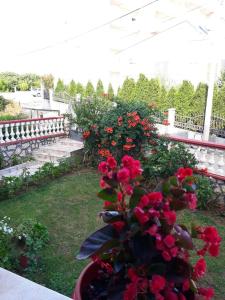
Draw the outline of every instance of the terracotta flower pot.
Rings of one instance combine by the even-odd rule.
[[[73,293],[72,298],[74,300],[82,300],[82,290],[95,278],[100,267],[99,265],[93,262],[91,262],[84,268],[79,277],[77,281],[76,286]]]

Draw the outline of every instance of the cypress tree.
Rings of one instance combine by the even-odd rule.
[[[71,80],[70,85],[69,83],[68,91],[71,96],[75,96],[77,92],[77,88],[76,84],[74,80]]]
[[[144,74],[140,74],[137,82],[135,88],[135,100],[140,100],[144,101],[148,103],[151,99],[151,95],[150,84],[148,79]]]
[[[175,87],[171,87],[167,94],[167,102],[168,108],[174,108],[175,106],[177,94],[177,91]]]
[[[86,97],[91,96],[93,96],[95,92],[93,85],[90,81],[88,81],[85,89],[85,95]]]
[[[99,79],[97,83],[96,92],[96,96],[99,97],[103,97],[104,95],[104,87],[102,81]]]
[[[177,112],[185,115],[189,115],[192,111],[193,113],[193,102],[194,92],[194,88],[193,84],[189,81],[187,80],[183,80],[183,81],[177,92],[177,96],[175,99],[175,107]]]
[[[65,86],[63,80],[62,80],[59,78],[56,85],[55,92],[56,93],[61,93],[61,92],[65,91]]]
[[[118,93],[118,96],[121,100],[130,101],[134,100],[135,94],[135,83],[134,79],[130,78],[127,77],[124,81],[122,86]]]
[[[193,97],[193,113],[204,114],[205,110],[205,108],[207,96],[208,87],[207,84],[203,83],[200,82],[197,87],[195,93]]]
[[[114,91],[111,83],[109,83],[108,88],[107,95],[108,93],[108,99],[112,101],[114,98]]]

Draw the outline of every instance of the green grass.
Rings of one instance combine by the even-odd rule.
[[[43,270],[32,276],[31,279],[63,294],[71,296],[76,280],[87,261],[75,261],[75,255],[78,251],[82,241],[86,237],[101,224],[98,218],[98,213],[102,205],[102,201],[96,197],[98,186],[99,177],[96,173],[89,171],[82,171],[62,178],[13,199],[4,201],[0,203],[0,218],[6,215],[11,217],[13,223],[18,224],[22,221],[32,217],[47,226],[50,237],[50,241],[43,253],[42,262],[43,260]]]
[[[80,272],[88,261],[76,261],[74,258],[83,240],[101,224],[98,218],[98,213],[102,206],[102,201],[95,196],[99,189],[98,185],[99,177],[97,174],[89,170],[84,170],[71,175],[65,176],[46,185],[28,192],[13,199],[4,201],[0,203],[0,218],[6,215],[12,218],[15,225],[28,218],[32,218],[36,219],[48,227],[50,237],[50,241],[43,253],[43,269],[37,273],[32,275],[31,279],[63,294],[70,296]],[[207,258],[208,266],[208,274],[204,280],[203,284],[214,287],[216,294],[215,299],[220,300],[225,299],[225,245],[222,241],[221,250],[221,255],[217,258]],[[191,222],[204,225],[216,225],[224,241],[225,239],[225,227],[224,219],[217,218],[212,215],[199,212],[194,213],[188,212],[184,212],[180,217],[183,223],[190,225]]]

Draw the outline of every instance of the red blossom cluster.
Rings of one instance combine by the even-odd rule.
[[[151,274],[151,263],[147,262],[138,263],[138,257],[134,258],[133,262],[124,263],[124,267],[127,271],[126,275],[127,279],[126,288],[124,292],[124,300],[138,300],[140,295],[153,295],[155,300],[195,300],[199,299],[208,300],[212,299],[214,294],[213,289],[196,287],[196,281],[204,276],[206,272],[206,263],[203,257],[207,252],[212,256],[218,256],[221,239],[216,228],[212,226],[194,228],[195,233],[193,237],[200,239],[204,242],[203,248],[199,250],[194,248],[191,235],[186,227],[175,224],[177,218],[176,211],[182,208],[196,209],[197,200],[195,192],[192,188],[194,178],[192,169],[188,168],[180,168],[173,178],[169,179],[165,186],[167,190],[149,192],[141,188],[139,180],[142,173],[140,162],[127,155],[122,158],[121,166],[120,167],[114,157],[109,156],[106,161],[100,163],[98,168],[102,175],[100,185],[105,192],[116,193],[116,200],[110,201],[108,197],[104,205],[106,211],[113,209],[119,212],[120,218],[110,222],[120,236],[120,249],[112,252],[110,261],[112,262],[115,258],[113,252],[117,255],[119,251],[123,254],[130,251],[127,247],[131,240],[137,238],[134,234],[138,234],[147,241],[151,241],[150,256],[153,265],[161,264],[164,269]],[[192,268],[189,251],[196,249],[196,254],[201,257]],[[132,118],[138,115],[134,113],[129,115]],[[132,227],[137,228],[133,231]],[[132,142],[131,138],[128,142]]]
[[[84,131],[83,134],[83,138],[86,139],[90,136],[90,131]]]

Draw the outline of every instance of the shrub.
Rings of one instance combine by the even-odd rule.
[[[48,241],[48,232],[46,227],[40,223],[34,220],[27,220],[20,224],[16,226],[10,225],[10,218],[4,217],[0,222],[0,266],[19,273],[23,272],[32,271],[32,272],[37,271],[37,268],[41,251],[44,248]]]
[[[208,177],[200,175],[196,175],[195,178],[196,183],[197,187],[198,209],[208,209],[212,200],[213,192],[213,188],[212,183]]]
[[[101,162],[98,167],[102,175],[100,182],[101,190],[97,196],[104,201],[103,210],[99,213],[106,225],[93,233],[84,241],[77,256],[78,259],[84,259],[91,258],[95,264],[95,277],[83,290],[82,299],[108,299],[141,300],[147,299],[158,300],[194,300],[201,299],[208,300],[212,299],[214,292],[212,288],[202,288],[200,279],[205,275],[207,267],[204,256],[216,257],[219,255],[221,239],[216,228],[212,226],[185,225],[176,223],[177,214],[182,210],[186,209],[195,210],[197,202],[192,168],[181,168],[177,170],[176,174],[168,179],[156,190],[147,190],[140,182],[140,176],[142,172],[140,162],[127,155],[122,158],[121,166],[113,157],[108,157],[106,161]]]
[[[145,103],[137,101],[138,102],[131,102],[127,103],[123,102],[118,102],[117,107],[113,107],[104,114],[101,118],[93,119],[88,128],[83,132],[84,144],[85,148],[95,161],[97,152],[100,156],[105,157],[112,155],[119,159],[126,153],[132,154],[134,157],[138,157],[143,154],[145,145],[149,143],[156,144],[158,139],[156,132],[155,121],[154,117],[155,111],[153,108],[147,106]]]
[[[179,167],[188,167],[193,168],[197,166],[197,161],[194,155],[188,152],[188,151],[183,144],[172,142],[166,138],[161,138],[158,142],[158,144],[147,148],[146,155],[143,161],[144,175],[146,179],[155,178],[166,178],[173,175]]]

